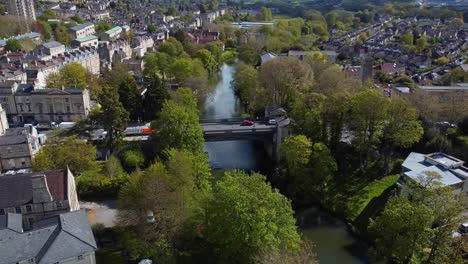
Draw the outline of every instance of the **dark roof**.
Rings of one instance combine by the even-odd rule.
[[[97,248],[91,228],[86,216],[85,210],[79,210],[58,215],[48,219],[34,223],[32,230],[25,232],[15,232],[9,229],[0,229],[0,256],[2,256],[2,263],[15,263],[24,260],[35,258],[37,264],[54,263],[88,253],[94,252]]]
[[[28,138],[27,137],[28,132],[29,134],[28,128],[20,127],[16,128],[9,128],[5,131],[5,135],[1,136],[0,137],[0,146],[5,146],[9,145],[22,144],[27,142]]]
[[[33,198],[32,189],[32,184],[31,180],[32,176],[37,175],[45,174],[48,187],[54,201],[63,201],[67,199],[67,170],[57,170],[41,173],[33,173],[10,175],[0,177],[0,208],[4,208],[20,206],[32,203]]]

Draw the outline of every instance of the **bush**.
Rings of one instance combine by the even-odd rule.
[[[117,197],[119,191],[122,186],[128,181],[128,177],[126,174],[122,174],[116,177],[112,178],[106,177],[103,172],[103,168],[84,172],[82,176],[78,177],[76,182],[77,186],[77,191],[80,199],[93,198],[110,198]]]
[[[144,163],[145,159],[143,153],[140,151],[132,150],[128,150],[123,153],[122,158],[123,163],[125,168],[129,171],[133,171],[135,169],[140,167]]]

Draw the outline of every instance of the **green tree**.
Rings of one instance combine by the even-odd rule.
[[[254,108],[254,102],[259,84],[258,82],[258,78],[256,69],[252,66],[247,64],[241,64],[236,67],[236,71],[234,75],[234,88],[236,93],[244,107],[247,112],[253,112]]]
[[[39,19],[38,23],[41,28],[42,28],[41,32],[44,39],[45,40],[47,41],[51,39],[52,33],[52,29],[50,25],[47,22],[40,20]]]
[[[281,146],[281,153],[283,157],[286,162],[288,170],[288,174],[294,177],[295,176],[300,174],[304,174],[308,168],[309,163],[312,151],[312,144],[308,138],[303,135],[297,135],[288,137]]]
[[[159,131],[156,135],[157,141],[161,150],[172,148],[179,149],[186,149],[195,153],[202,151],[204,142],[203,133],[199,121],[197,113],[191,109],[172,100],[168,100],[163,105],[163,107],[159,117],[156,121],[152,123],[152,128],[156,129]]]
[[[450,62],[450,59],[446,57],[439,57],[441,58],[437,58],[434,62],[438,65],[444,65]]]
[[[423,52],[427,45],[427,39],[426,35],[423,35],[417,39],[416,42],[416,49],[418,53],[419,53]]]
[[[424,133],[424,130],[417,111],[411,105],[408,101],[401,99],[395,99],[397,100],[392,100],[388,109],[388,115],[386,124],[383,130],[383,134],[382,139],[384,148],[385,166],[387,166],[390,161],[391,154],[394,147],[400,147],[407,148],[419,141]]]
[[[193,62],[191,59],[181,58],[179,59],[174,60],[169,69],[169,74],[176,82],[180,82],[184,80],[193,75],[193,71],[194,67],[193,66]]]
[[[195,56],[195,57],[200,59],[204,66],[206,70],[207,69],[210,74],[213,73],[217,63],[214,57],[209,50],[205,49],[202,49],[198,50]]]
[[[63,24],[61,24],[55,28],[55,40],[59,42],[64,44],[66,46],[70,46],[73,36],[68,33],[68,28]]]
[[[38,21],[39,20],[47,22],[47,20],[52,19],[57,19],[57,16],[55,12],[51,10],[46,10],[44,11],[43,11],[42,15],[38,17]]]
[[[21,51],[23,48],[20,43],[17,39],[11,39],[7,40],[5,48],[7,51],[18,52],[16,51]]]
[[[156,26],[151,24],[152,25],[148,25],[147,28],[147,32],[149,33],[153,33],[157,30]]]
[[[168,92],[164,85],[161,81],[159,77],[156,75],[149,79],[149,80],[146,92],[144,96],[143,102],[144,110],[143,116],[145,121],[150,121],[154,120],[158,118],[163,106],[164,101],[170,97]]]
[[[414,37],[412,32],[409,30],[405,31],[401,36],[401,39],[404,45],[412,46],[414,41]]]
[[[303,96],[298,97],[293,103],[290,109],[290,114],[292,121],[292,127],[297,133],[302,134],[306,136],[314,142],[322,141],[323,137],[323,126],[324,124],[322,115],[325,96],[315,93],[308,93]]]
[[[423,255],[423,250],[429,246],[429,240],[431,233],[428,227],[432,223],[433,217],[429,208],[423,204],[414,204],[403,198],[395,197],[390,199],[381,215],[370,223],[369,230],[375,237],[375,254],[395,263],[416,263],[420,262]]]
[[[62,67],[56,75],[53,75],[47,79],[48,86],[52,88],[61,88],[62,86],[66,88],[70,88],[75,87],[79,89],[86,89],[88,85],[87,81],[89,80],[89,75],[86,69],[80,63],[76,62],[72,62]]]
[[[69,18],[79,24],[81,24],[85,22],[82,17],[78,14],[75,15]]]
[[[176,9],[174,5],[170,5],[167,9],[167,10],[165,14],[169,16],[175,16],[176,14]]]
[[[121,82],[118,88],[119,98],[120,102],[127,111],[129,115],[130,120],[134,121],[138,121],[142,116],[142,99],[137,84],[135,80],[132,76],[128,76],[123,82]]]
[[[246,44],[243,44],[239,49],[239,59],[247,64],[249,64],[255,66],[259,61],[259,55],[257,51],[252,47]]]
[[[280,251],[295,252],[299,249],[301,240],[296,228],[290,201],[267,183],[265,177],[259,174],[248,175],[240,171],[226,172],[222,179],[218,181],[214,187],[213,193],[208,205],[206,227],[203,232],[203,237],[213,245],[211,255],[225,261],[240,263],[250,263],[263,252],[268,251],[276,252]]]
[[[144,164],[145,159],[143,153],[140,151],[130,150],[123,152],[122,158],[124,166],[129,170],[132,171],[140,167]]]
[[[271,21],[273,17],[270,9],[266,7],[262,7],[260,11],[257,15],[257,19],[261,21]]]
[[[261,66],[258,74],[260,83],[265,92],[264,96],[267,104],[276,104],[284,106],[291,103],[296,98],[308,92],[313,83],[313,72],[309,65],[296,58],[288,57],[283,58],[276,58],[265,63]]]
[[[122,132],[126,129],[129,118],[129,113],[125,109],[119,99],[119,95],[117,90],[113,88],[107,87],[103,89],[103,93],[99,97],[99,102],[101,106],[99,110],[92,118],[98,123],[104,126],[105,131],[107,131],[107,143],[110,148],[111,152],[112,152],[117,142],[122,136]]]
[[[383,130],[388,118],[389,99],[382,94],[375,90],[366,89],[353,96],[351,110],[351,123],[356,127],[355,132],[355,138],[354,142],[360,154],[360,160],[361,166],[366,166],[369,153],[379,142]]]
[[[35,157],[33,164],[33,169],[36,171],[44,171],[60,169],[64,169],[68,166],[71,171],[77,176],[85,171],[92,169],[96,167],[95,158],[96,160],[96,148],[92,145],[86,143],[74,137],[64,138],[64,140],[58,144],[44,146]]]

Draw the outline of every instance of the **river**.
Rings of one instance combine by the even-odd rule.
[[[319,211],[312,208],[302,215],[308,219],[301,219],[303,223],[301,230],[303,234],[314,242],[315,246],[314,250],[317,254],[317,258],[321,264],[339,264],[344,263],[348,264],[361,263],[365,263],[365,261],[355,256],[357,251],[355,245],[360,244],[350,235],[345,226],[341,221],[334,219]],[[262,171],[268,165],[273,166],[272,161],[265,161],[266,154],[262,147],[252,141],[226,141],[224,142],[209,142],[205,143],[205,151],[208,153],[211,164],[224,170],[239,169],[247,170]],[[240,116],[239,105],[239,101],[234,92],[231,85],[233,78],[233,74],[235,70],[233,66],[223,65],[221,68],[221,78],[210,96],[206,99],[205,106],[205,114],[204,118],[210,119],[231,118]]]

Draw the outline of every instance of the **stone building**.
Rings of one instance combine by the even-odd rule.
[[[14,213],[21,214],[23,219],[23,225],[25,229],[29,229],[33,226],[35,222],[63,213],[80,210],[76,189],[74,176],[69,169],[64,169],[45,172],[40,172],[10,175],[5,175],[0,177],[0,215],[4,215],[8,213]]]
[[[86,118],[90,110],[90,98],[88,90],[80,90],[75,88],[58,90],[59,89],[39,89],[35,90],[32,86],[14,84],[10,86],[5,86],[0,84],[0,104],[2,104],[7,116],[13,123],[18,122],[25,123],[34,121],[43,122],[56,121],[54,122],[71,121]]]
[[[29,127],[24,127],[10,128],[6,129],[4,134],[0,136],[0,171],[4,171],[22,169],[31,168],[33,158],[38,152],[41,146],[39,142],[39,138],[36,129],[31,126]]]
[[[71,45],[73,46],[71,47],[91,47],[96,48],[98,45],[98,38],[94,35],[93,35],[86,37],[82,38],[78,38],[72,41]]]
[[[116,26],[116,27],[110,29],[106,31],[101,34],[101,40],[104,41],[114,41],[119,38],[121,33],[122,33],[122,29],[120,26]]]
[[[91,228],[84,210],[80,210],[61,214],[35,223],[33,229],[29,230],[24,230],[21,224],[21,215],[12,213],[0,215],[0,238],[5,238],[0,240],[0,249],[1,263],[12,263],[25,264],[29,263],[42,264],[62,263],[73,264],[96,264],[95,253],[97,246]]]
[[[65,45],[64,45],[61,43],[56,41],[53,41],[45,43],[42,46],[42,51],[46,54],[51,56],[55,56],[61,54],[63,54],[65,51]]]
[[[97,50],[99,55],[99,60],[104,61],[111,63],[122,63],[123,60],[131,58],[132,52],[131,46],[130,45],[128,41],[124,40],[117,40],[112,42],[103,44],[99,44],[99,46]]]
[[[70,32],[74,35],[75,38],[82,38],[90,36],[95,34],[95,28],[93,23],[89,22],[86,22],[84,23],[70,28]]]
[[[32,0],[7,0],[6,3],[6,8],[9,15],[23,17],[28,18],[34,20],[36,20],[35,10],[34,5],[34,1]]]

